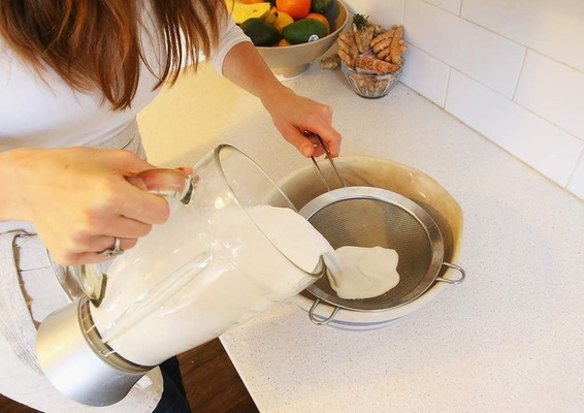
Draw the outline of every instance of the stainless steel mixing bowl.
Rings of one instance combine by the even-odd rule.
[[[457,203],[436,181],[412,168],[385,159],[358,157],[342,157],[336,159],[335,165],[348,187],[343,188],[327,161],[319,161],[320,173],[317,168],[308,166],[289,176],[279,183],[282,189],[300,211],[329,241],[334,248],[346,245],[369,247],[378,245],[396,250],[400,258],[398,266],[400,281],[397,287],[378,297],[360,300],[345,300],[339,298],[329,284],[327,279],[323,278],[303,292],[303,296],[314,300],[309,313],[312,321],[318,324],[328,323],[336,317],[339,310],[364,313],[379,312],[391,313],[403,307],[415,307],[414,302],[439,282],[455,284],[461,282],[465,275],[464,270],[451,262],[456,260],[462,228],[462,213]],[[329,317],[315,317],[314,312],[322,301],[328,304]],[[329,191],[324,185],[320,174],[333,189]]]

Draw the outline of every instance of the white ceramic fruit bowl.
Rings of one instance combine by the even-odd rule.
[[[331,27],[332,32],[326,36],[318,40],[306,43],[286,46],[256,47],[274,74],[281,80],[286,80],[294,78],[304,73],[307,69],[310,63],[319,58],[334,44],[338,36],[342,31],[347,23],[348,19],[348,12],[346,6],[339,0],[337,0],[338,12],[335,18],[334,31]]]

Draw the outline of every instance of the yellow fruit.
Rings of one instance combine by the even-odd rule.
[[[276,21],[278,14],[276,7],[272,7],[270,11],[268,13],[263,19],[267,22],[271,24],[274,24],[275,20]]]
[[[277,12],[277,17],[273,24],[276,29],[281,33],[283,31],[284,27],[288,26],[290,24],[294,23],[294,19],[288,14],[284,12],[280,11]]]
[[[265,2],[250,4],[246,4],[239,1],[233,0],[225,0],[229,11],[231,12],[231,16],[236,24],[241,24],[246,20],[250,18],[263,18],[270,12],[271,6],[270,2]]]

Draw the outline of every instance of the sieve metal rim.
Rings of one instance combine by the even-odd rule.
[[[425,232],[430,244],[431,252],[430,264],[424,278],[420,284],[422,288],[414,295],[396,305],[379,307],[374,309],[370,308],[363,308],[362,304],[368,300],[350,300],[342,299],[323,290],[314,284],[305,289],[316,297],[312,310],[314,312],[319,302],[323,301],[335,307],[330,317],[331,320],[340,308],[353,311],[366,312],[379,312],[386,311],[391,308],[397,308],[412,302],[430,288],[435,281],[454,282],[438,277],[440,270],[444,262],[444,247],[442,235],[437,225],[431,216],[419,205],[406,197],[386,189],[360,186],[351,186],[332,190],[324,193],[310,201],[300,209],[299,213],[308,220],[324,208],[348,199],[369,199],[376,200],[391,204],[401,209],[417,221]],[[311,320],[316,321],[312,316]]]

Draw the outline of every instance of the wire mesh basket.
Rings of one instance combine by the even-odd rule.
[[[368,312],[384,311],[404,305],[418,298],[436,282],[455,284],[462,282],[466,275],[463,267],[444,261],[444,243],[440,229],[430,214],[421,206],[406,197],[386,189],[360,186],[348,186],[338,171],[332,158],[325,147],[325,151],[335,176],[342,187],[333,189],[317,162],[312,160],[327,191],[308,202],[299,211],[327,240],[335,250],[344,246],[371,247],[378,246],[395,250],[399,257],[397,269],[401,279],[396,287],[377,297],[352,300],[340,298],[329,284],[328,278],[323,277],[306,289],[316,298],[309,314],[312,321],[318,324],[324,324],[332,320],[340,309]],[[335,308],[327,319],[314,317],[314,311],[322,300]],[[444,266],[459,271],[459,278],[446,278],[439,275]]]

